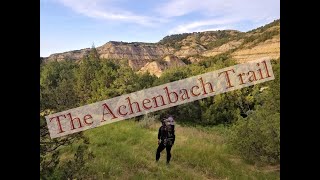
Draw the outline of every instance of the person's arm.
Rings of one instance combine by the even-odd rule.
[[[175,141],[175,125],[172,126],[173,130],[173,145]]]
[[[161,132],[161,128],[160,126],[158,133],[158,144],[160,144]]]

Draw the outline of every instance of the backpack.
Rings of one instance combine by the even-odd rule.
[[[163,139],[163,143],[166,147],[167,143],[169,145],[173,145],[174,139],[174,127],[173,125],[169,125],[165,124],[167,125],[162,126],[162,133]]]

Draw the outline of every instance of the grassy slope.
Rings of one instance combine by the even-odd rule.
[[[85,135],[90,138],[90,148],[96,157],[88,164],[90,170],[83,173],[89,173],[93,179],[280,179],[278,171],[263,170],[263,168],[255,167],[244,162],[236,156],[232,155],[225,144],[224,136],[221,132],[226,132],[223,127],[207,128],[206,129],[200,128],[184,127],[177,125],[176,132],[177,139],[172,151],[172,159],[171,164],[168,168],[165,164],[166,155],[165,150],[162,152],[159,164],[155,164],[155,153],[157,146],[157,131],[160,124],[155,124],[149,129],[142,128],[135,122],[130,120],[116,123],[85,131]],[[62,159],[68,159],[73,157],[69,155],[74,153],[78,145],[75,143],[70,146],[62,148]]]

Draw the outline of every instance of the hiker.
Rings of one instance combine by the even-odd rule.
[[[171,149],[174,144],[175,138],[174,121],[172,116],[170,116],[166,119],[164,119],[160,122],[162,122],[162,126],[159,128],[158,137],[158,146],[156,154],[156,162],[158,162],[160,158],[160,153],[165,149],[166,149],[167,155],[167,164],[169,164],[171,157]]]

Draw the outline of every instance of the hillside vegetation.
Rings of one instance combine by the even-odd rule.
[[[204,57],[203,61],[182,67],[177,66],[165,70],[159,79],[147,73],[136,74],[130,67],[127,61],[122,61],[110,59],[100,59],[97,55],[93,48],[80,64],[73,61],[51,62],[40,65],[41,78],[40,83],[40,153],[40,165],[41,179],[161,179],[165,178],[172,179],[279,179],[280,145],[280,64],[279,59],[272,61],[275,80],[174,107],[135,118],[55,139],[50,139],[44,116],[50,113],[61,111],[121,95],[173,81],[215,70],[236,64],[230,53],[224,53],[214,57]],[[160,117],[169,112],[175,116],[178,125],[177,132],[177,141],[172,151],[173,155],[171,164],[168,169],[162,161],[157,165],[154,161],[157,140],[156,135]]]
[[[275,179],[279,179],[279,166],[269,166],[261,167],[248,164],[238,156],[231,153],[230,147],[227,146],[225,137],[227,133],[225,127],[211,127],[207,128],[201,127],[185,127],[178,125],[176,129],[177,139],[172,151],[172,158],[170,166],[166,166],[165,161],[166,156],[165,151],[162,152],[159,164],[155,163],[155,153],[157,146],[157,131],[160,125],[159,121],[154,123],[143,129],[139,123],[129,119],[124,121],[112,124],[84,132],[85,138],[86,136],[91,144],[86,144],[82,142],[75,143],[67,147],[61,148],[61,161],[58,170],[52,175],[52,179],[64,179],[68,177],[74,177],[86,179],[191,179]],[[79,166],[76,161],[70,161],[73,163],[68,163],[81,148],[85,149],[83,156],[84,165]],[[92,152],[92,157],[89,156]]]

